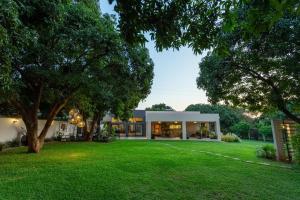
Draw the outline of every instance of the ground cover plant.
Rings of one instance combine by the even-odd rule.
[[[40,154],[27,154],[25,146],[0,152],[0,199],[173,199],[277,199],[298,199],[300,195],[300,172],[289,165],[255,157],[255,149],[267,143],[243,141],[239,143],[185,141],[117,141],[110,143],[89,143],[85,142],[63,143],[47,143]]]

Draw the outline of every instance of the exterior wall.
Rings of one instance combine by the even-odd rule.
[[[194,122],[192,121],[201,122],[213,122],[215,123],[216,133],[218,137],[218,140],[221,140],[221,135],[219,118],[219,114],[200,114],[200,112],[186,112],[166,111],[146,111],[146,118],[147,128],[146,132],[147,134],[147,138],[151,138],[151,123],[154,122],[174,122],[176,121],[182,123],[182,139],[187,139],[187,122]]]
[[[219,114],[202,114],[199,112],[187,112],[165,111],[151,111],[137,110],[133,112],[133,117],[139,117],[144,119],[143,126],[143,134],[147,139],[151,139],[153,137],[151,128],[152,126],[152,122],[176,122],[181,123],[182,130],[182,134],[181,136],[184,140],[188,138],[189,126],[186,124],[189,122],[203,122],[207,123],[210,122],[214,122],[215,124],[215,131],[218,136],[219,141],[221,139],[221,135],[219,118]],[[111,124],[124,124],[125,129],[123,134],[124,136],[128,136],[128,126],[129,122],[123,122],[119,121],[121,122],[114,122]],[[112,118],[115,116],[107,114],[102,120],[102,122],[113,122]]]
[[[17,135],[17,132],[16,127],[21,128],[21,127],[25,129],[23,130],[26,130],[25,125],[22,119],[10,118],[0,118],[0,142],[6,142],[15,139]],[[65,122],[57,121],[53,121],[53,122],[47,133],[46,138],[50,138],[53,137],[56,132],[57,130],[58,132],[61,123],[67,123]],[[46,120],[39,120],[38,123],[38,132],[40,132],[44,126],[46,122]],[[65,131],[67,132],[71,132],[70,127],[67,128],[70,129]]]

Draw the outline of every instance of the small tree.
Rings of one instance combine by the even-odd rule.
[[[247,138],[249,133],[250,128],[250,124],[248,122],[244,121],[241,121],[237,123],[230,128],[232,132],[238,135],[238,136],[243,138]]]
[[[272,136],[272,129],[271,125],[262,125],[260,126],[259,126],[258,130],[259,134],[261,134],[263,138],[264,141],[266,141],[266,137],[271,136]]]

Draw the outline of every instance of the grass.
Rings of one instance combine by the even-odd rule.
[[[139,199],[228,199],[232,200],[237,199],[300,199],[300,170],[283,168],[284,164],[260,159],[255,157],[255,149],[264,143],[247,141],[239,144],[211,142],[183,141],[117,141],[109,144],[97,143],[52,143],[46,145],[40,154],[25,154],[25,148],[18,148],[0,153],[0,199]],[[244,162],[240,160],[259,162],[268,162],[270,166]],[[241,159],[237,160],[205,152],[210,152]]]

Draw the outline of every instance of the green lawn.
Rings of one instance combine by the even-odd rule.
[[[276,162],[269,162],[255,157],[255,148],[263,143],[254,142],[243,142],[239,144],[212,142],[184,141],[117,141],[109,144],[97,143],[54,143],[46,145],[40,154],[25,154],[25,148],[10,150],[0,153],[0,199],[109,199],[173,199],[261,199],[290,199],[295,200],[300,198],[300,170],[283,168],[291,166]],[[272,164],[268,166],[258,163],[265,162]],[[243,161],[252,161],[256,163],[247,163]],[[234,161],[233,157],[241,159]],[[215,153],[223,155],[210,154]]]

